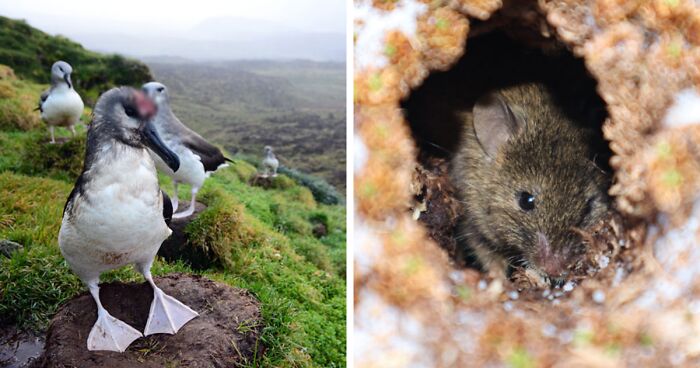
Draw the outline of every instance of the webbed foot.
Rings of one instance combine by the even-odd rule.
[[[98,318],[90,332],[87,342],[87,347],[89,351],[104,350],[109,351],[124,352],[133,341],[143,336],[143,334],[129,325],[114,317],[106,312],[98,312]]]
[[[144,333],[146,336],[158,333],[162,333],[175,334],[183,326],[188,322],[199,315],[198,313],[176,299],[166,294],[158,288],[154,288],[154,298],[150,310],[148,319]]]

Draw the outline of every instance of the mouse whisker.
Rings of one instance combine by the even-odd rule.
[[[423,138],[419,138],[418,140],[422,141],[422,142],[440,150],[444,152],[445,153],[452,153],[444,147],[437,144],[431,141],[427,140]]]

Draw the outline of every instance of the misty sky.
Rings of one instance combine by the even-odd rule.
[[[258,19],[274,21],[304,30],[341,33],[345,31],[345,0],[277,0],[251,1],[200,0],[192,1],[152,0],[119,0],[105,1],[83,0],[0,0],[0,14],[15,18],[22,18],[39,26],[50,26],[58,29],[62,23],[69,29],[83,25],[100,25],[103,30],[121,29],[123,24],[144,25],[162,30],[186,30],[208,18],[227,16]]]
[[[312,34],[346,34],[346,0],[271,0],[251,1],[235,0],[231,1],[219,0],[174,1],[170,0],[121,0],[93,1],[87,0],[0,0],[0,15],[27,20],[29,24],[49,33],[68,36],[90,48],[106,51],[139,55],[166,53],[190,58],[186,47],[177,48],[177,40],[212,40],[238,42],[231,47],[245,48],[251,46],[243,43],[267,35]],[[222,43],[204,50],[213,54],[206,57],[217,57],[216,48],[226,48]],[[119,40],[118,35],[125,35]]]

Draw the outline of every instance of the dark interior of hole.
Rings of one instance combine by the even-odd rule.
[[[402,101],[402,106],[422,155],[441,157],[449,157],[457,145],[462,123],[457,113],[471,110],[475,100],[490,90],[527,82],[543,82],[553,91],[559,105],[578,122],[589,124],[600,128],[607,114],[604,102],[597,94],[595,81],[588,73],[583,62],[564,49],[547,52],[520,44],[499,31],[468,40],[466,54],[449,71],[432,73],[418,89],[414,90],[406,100]],[[610,155],[606,143],[601,141],[600,153]]]
[[[607,142],[603,139],[601,128],[607,114],[605,104],[596,92],[596,82],[588,73],[582,60],[575,57],[562,46],[542,48],[527,46],[535,44],[547,44],[547,40],[542,39],[538,42],[519,42],[503,33],[497,31],[469,39],[465,55],[448,71],[432,73],[421,86],[412,92],[402,103],[404,113],[411,127],[413,136],[419,149],[418,160],[425,170],[432,172],[436,176],[445,175],[447,165],[459,142],[463,124],[460,118],[460,113],[471,110],[475,100],[490,90],[528,82],[538,82],[546,85],[555,97],[555,101],[575,122],[593,127],[601,134],[591,144],[596,152],[595,164],[610,173],[609,160],[611,154]],[[428,202],[427,218],[421,214],[421,220],[428,228],[430,235],[448,251],[461,265],[473,265],[473,259],[469,259],[454,241],[453,224],[445,224],[449,215],[441,206],[449,202],[449,198],[436,199],[434,207]],[[534,33],[518,38],[531,40],[539,36]],[[442,178],[442,183],[435,187],[444,188],[448,178]],[[453,193],[442,193],[449,197]]]

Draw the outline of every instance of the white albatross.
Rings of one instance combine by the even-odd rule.
[[[40,112],[42,119],[49,127],[51,138],[51,143],[55,143],[55,139],[54,132],[55,126],[67,127],[72,133],[74,137],[76,134],[74,125],[78,123],[83,112],[84,106],[82,99],[74,89],[71,79],[72,67],[67,63],[63,61],[57,61],[52,65],[51,72],[51,84],[50,88],[43,92],[40,97],[37,108]]]
[[[277,170],[279,166],[279,162],[275,155],[271,146],[264,146],[264,152],[265,156],[262,162],[262,165],[264,170],[263,177],[268,177],[271,173],[272,178],[277,176]]]

